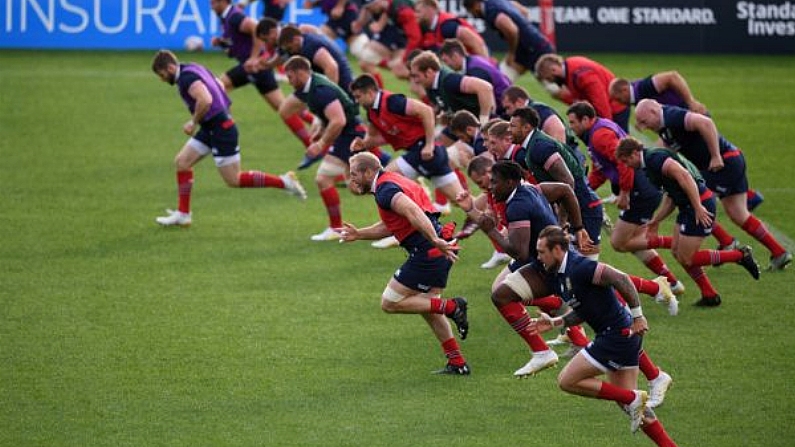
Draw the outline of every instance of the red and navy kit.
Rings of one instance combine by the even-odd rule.
[[[550,41],[509,2],[505,0],[483,0],[482,7],[484,19],[488,25],[497,30],[496,23],[497,17],[501,14],[508,16],[518,29],[519,35],[519,43],[514,56],[516,62],[520,64],[530,71],[534,71],[536,62],[542,55],[555,52],[555,48]]]
[[[565,95],[560,99],[569,104],[579,100],[584,100],[590,102],[596,111],[597,116],[610,119],[617,123],[623,130],[628,131],[629,119],[629,107],[609,98],[609,85],[615,77],[613,73],[601,64],[587,58],[579,56],[567,57],[564,62],[565,72],[565,84],[569,91],[569,95]]]
[[[396,150],[413,148],[421,140],[425,139],[425,131],[420,117],[411,116],[406,113],[407,101],[405,95],[392,93],[383,89],[378,94],[372,108],[368,110],[368,118],[371,124],[376,127],[385,140]]]
[[[441,231],[441,226],[438,221],[438,216],[425,192],[419,184],[397,173],[381,171],[376,178],[374,193],[380,218],[390,232],[397,238],[401,245],[408,253],[408,259],[395,274],[394,278],[402,284],[412,289],[426,292],[434,287],[445,288],[452,262],[436,250],[432,243],[413,227],[408,219],[392,210],[392,202],[397,194],[401,193],[405,195],[422,209],[428,217],[436,230],[437,236]]]
[[[367,27],[367,32],[370,38],[382,44],[393,51],[405,49],[404,59],[415,49],[421,49],[422,35],[419,22],[411,0],[390,0],[390,4],[387,10],[382,14],[387,14],[388,20],[387,24],[381,32],[377,33],[372,33]],[[380,18],[379,14],[376,19]]]
[[[379,132],[386,142],[396,150],[402,149],[408,151],[400,157],[420,174],[428,178],[443,176],[452,172],[449,163],[447,152],[443,146],[435,145],[433,158],[429,160],[422,159],[421,151],[425,144],[425,131],[421,117],[407,115],[407,99],[405,95],[392,93],[382,89],[377,95],[373,107],[367,111],[369,121]]]
[[[587,144],[593,167],[588,177],[590,187],[595,190],[606,180],[610,181],[612,192],[617,195],[622,191],[629,191],[629,209],[621,210],[619,214],[620,219],[634,224],[643,224],[649,221],[660,202],[662,197],[660,190],[650,183],[643,170],[631,168],[624,164],[618,162],[615,156],[615,150],[620,140],[628,135],[618,125],[608,119],[598,118],[592,127],[583,136],[583,141]]]
[[[475,35],[480,36],[476,29],[465,19],[447,12],[440,12],[435,18],[433,23],[429,26],[421,26],[422,36],[422,48],[426,50],[437,52],[446,39],[456,39],[459,27],[463,27],[472,31]],[[478,49],[466,47],[468,54],[475,54]],[[479,36],[482,47],[486,46],[482,38]]]
[[[688,110],[674,106],[662,105],[662,128],[657,132],[666,146],[679,152],[694,164],[700,171],[708,188],[715,192],[721,198],[736,194],[745,193],[748,189],[748,183],[746,173],[746,165],[743,154],[736,146],[719,134],[718,139],[719,152],[724,162],[724,167],[715,173],[709,170],[710,155],[707,142],[697,130],[691,131],[686,129],[685,122]]]
[[[642,336],[630,333],[632,318],[626,305],[620,302],[613,287],[599,285],[601,275],[605,265],[584,257],[573,250],[569,250],[565,256],[559,269],[554,275],[554,284],[556,292],[578,316],[590,326],[596,334],[594,340],[585,348],[587,355],[607,369],[614,370],[637,367],[642,343]]]

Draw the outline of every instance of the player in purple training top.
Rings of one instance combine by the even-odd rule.
[[[238,64],[221,76],[221,80],[227,92],[250,83],[254,84],[260,94],[273,110],[278,110],[284,100],[284,96],[278,86],[273,70],[269,69],[260,69],[259,65],[260,59],[265,53],[256,38],[257,21],[247,16],[241,7],[231,4],[231,0],[211,0],[211,7],[221,20],[223,32],[222,37],[213,37],[212,42],[213,46],[222,47],[228,56],[237,60]],[[308,131],[305,127],[305,123],[299,115],[284,118],[284,122],[297,138],[302,141],[305,147],[310,144]]]
[[[478,55],[468,55],[464,46],[458,39],[447,39],[443,44],[439,50],[439,58],[446,65],[455,71],[464,75],[482,79],[492,85],[495,101],[497,115],[504,115],[504,110],[501,105],[501,99],[504,93],[513,83],[508,76],[501,72],[491,59]]]
[[[220,82],[207,68],[194,63],[180,64],[176,56],[170,51],[162,50],[155,54],[151,68],[162,81],[176,86],[181,97],[191,114],[191,119],[183,125],[183,132],[190,137],[175,158],[177,184],[178,188],[178,210],[168,210],[167,215],[156,219],[159,224],[166,226],[189,226],[192,222],[190,203],[193,180],[193,166],[207,156],[212,154],[220,175],[228,186],[239,188],[263,188],[268,187],[284,189],[302,199],[306,199],[306,193],[292,172],[277,176],[258,171],[240,172],[240,158],[237,128],[229,112],[230,101]]]
[[[283,21],[287,7],[291,0],[263,0],[263,5],[262,18],[271,18],[277,21]],[[246,7],[258,0],[239,0],[236,4],[242,7]]]

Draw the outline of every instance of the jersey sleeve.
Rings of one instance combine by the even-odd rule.
[[[539,144],[534,145],[532,149],[528,152],[530,161],[535,165],[543,167],[545,171],[548,170],[550,164],[553,163],[556,159],[561,158],[555,147],[547,142],[543,141]]]
[[[664,127],[668,127],[681,129],[685,129],[685,120],[688,110],[673,106],[663,105],[662,110],[663,121]]]
[[[549,118],[555,114],[551,107],[541,104],[534,104],[530,106],[537,111],[539,118],[539,128],[543,128],[544,124]]]
[[[228,24],[229,28],[240,32],[240,28],[246,17],[246,15],[242,13],[234,13],[229,16],[228,20]]]
[[[390,182],[384,182],[378,186],[375,192],[375,199],[379,208],[386,210],[391,210],[391,204],[395,195],[403,191],[396,183]]]
[[[407,40],[404,59],[405,60],[412,51],[419,48],[422,42],[422,34],[418,20],[415,11],[410,7],[404,7],[406,8],[401,8],[397,15],[397,19],[396,21],[405,34]]]
[[[457,20],[452,19],[446,21],[439,25],[439,29],[440,33],[444,39],[452,39],[457,37],[457,32],[460,25]]]
[[[182,71],[177,82],[179,89],[183,91],[187,92],[190,87],[193,83],[197,81],[202,81],[199,75],[195,73],[191,72]]]
[[[398,115],[405,116],[408,102],[406,97],[401,94],[393,94],[387,99],[386,106],[387,110],[391,113]]]
[[[314,89],[311,93],[311,98],[312,102],[316,105],[319,110],[323,110],[330,104],[339,99],[338,98],[335,93],[336,92],[329,87],[322,85]]]
[[[650,170],[654,172],[662,173],[662,168],[665,162],[669,157],[662,153],[652,153],[644,157],[645,169]]]
[[[573,266],[570,272],[570,277],[573,283],[582,287],[588,287],[601,279],[596,276],[601,274],[600,263],[590,260],[583,260],[582,262],[578,262],[575,266]]]
[[[529,202],[520,197],[515,197],[510,204],[506,205],[505,212],[506,223],[508,228],[523,228],[530,227],[531,223],[530,215],[532,210],[529,209]]]
[[[452,73],[443,80],[443,85],[441,86],[444,90],[450,94],[458,94],[462,95],[466,94],[461,90],[461,85],[465,76],[457,73]]]
[[[656,97],[659,93],[654,85],[652,79],[652,75],[647,77],[639,80],[635,83],[635,101],[639,101],[643,99],[652,98]]]
[[[586,99],[591,102],[599,117],[612,119],[612,111],[608,94],[608,88],[599,79],[597,73],[592,70],[587,70],[577,76],[577,87],[582,93],[581,97]]]

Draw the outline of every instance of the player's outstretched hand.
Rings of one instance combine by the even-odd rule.
[[[339,230],[340,236],[341,234],[340,242],[352,242],[358,240],[359,236],[358,229],[353,225],[347,222],[343,222],[343,227]]]

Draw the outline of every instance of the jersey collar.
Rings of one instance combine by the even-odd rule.
[[[372,110],[377,111],[378,111],[380,107],[380,103],[382,95],[382,90],[377,90],[372,109]]]
[[[307,82],[302,90],[303,93],[307,93],[308,94],[310,90],[313,77],[311,74]]]
[[[528,135],[523,142],[522,145],[523,148],[527,148],[530,140],[534,134],[536,130],[537,129],[533,129]]]
[[[567,250],[560,265],[558,269],[558,273],[560,274],[564,274],[566,270],[569,252]]]
[[[384,172],[383,170],[379,170],[372,181],[371,186],[371,190],[370,190],[372,194],[375,194],[376,189],[377,185],[377,181],[378,179]]]

